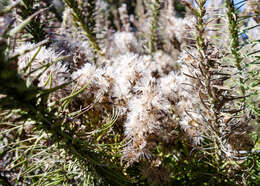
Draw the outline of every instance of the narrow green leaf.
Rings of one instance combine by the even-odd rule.
[[[31,22],[33,18],[40,14],[41,13],[49,9],[50,8],[46,8],[41,10],[40,10],[36,12],[23,21],[21,24],[14,28],[10,31],[9,36],[13,36],[17,33],[19,32]]]

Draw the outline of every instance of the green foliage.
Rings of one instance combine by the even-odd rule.
[[[0,5],[4,6],[8,6],[10,4],[9,1],[10,0],[1,0],[0,3]]]
[[[65,0],[66,5],[72,9],[73,11],[73,15],[75,20],[80,26],[84,32],[90,43],[93,49],[100,54],[101,54],[101,50],[97,42],[93,32],[94,30],[95,23],[94,19],[94,15],[95,5],[94,1],[92,1],[88,2],[87,11],[87,18],[88,22],[86,23],[84,19],[84,17],[81,10],[80,10],[78,2],[75,0]]]
[[[45,39],[47,35],[47,34],[44,29],[47,25],[47,22],[42,22],[42,21],[38,15],[37,17],[30,21],[30,22],[26,27],[26,31],[32,36],[32,40],[37,43]],[[39,3],[36,1],[28,0],[24,0],[19,4],[19,8],[18,13],[24,20],[38,11],[40,7],[36,7],[39,6],[35,4]]]

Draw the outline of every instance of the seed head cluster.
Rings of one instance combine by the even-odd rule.
[[[78,109],[90,107],[93,112],[82,112],[87,119],[75,124],[83,135],[89,134],[85,122],[90,121],[91,125],[105,123],[114,110],[118,110],[116,123],[109,132],[122,129],[122,161],[128,165],[145,160],[151,160],[152,165],[146,165],[143,174],[151,176],[155,171],[158,179],[167,180],[168,169],[161,168],[162,161],[152,155],[158,146],[163,146],[167,151],[173,146],[177,146],[178,139],[183,139],[193,150],[202,147],[206,144],[212,144],[208,149],[219,147],[218,156],[233,159],[240,155],[240,151],[249,150],[253,142],[248,134],[252,129],[250,125],[251,113],[244,110],[247,94],[241,95],[242,80],[238,83],[237,79],[247,79],[245,70],[237,69],[233,62],[229,61],[235,49],[228,51],[226,42],[220,43],[219,39],[220,33],[205,28],[198,20],[203,22],[211,18],[207,13],[205,20],[197,18],[188,10],[185,18],[174,16],[176,13],[171,6],[174,1],[160,5],[158,22],[153,42],[155,49],[149,50],[149,40],[146,36],[151,29],[151,17],[146,19],[151,14],[151,10],[143,11],[139,10],[140,14],[138,18],[128,15],[126,3],[118,8],[118,12],[113,14],[116,20],[114,24],[115,30],[109,27],[109,21],[101,21],[102,15],[109,19],[105,11],[108,6],[107,2],[99,0],[96,5],[100,10],[99,18],[95,22],[97,29],[90,34],[88,30],[80,27],[80,23],[87,17],[87,12],[82,20],[76,16],[72,9],[66,6],[63,12],[63,23],[53,32],[47,30],[51,40],[46,47],[29,42],[18,42],[13,54],[22,53],[27,50],[24,55],[19,56],[17,64],[19,73],[29,84],[33,84],[43,89],[49,89],[71,82],[63,88],[51,94],[50,100],[58,102],[60,99],[80,91],[71,103]],[[259,32],[248,31],[249,40],[259,36]],[[0,18],[0,35],[1,29],[8,20]],[[241,51],[245,50],[248,54],[251,48],[245,46]],[[223,35],[228,35],[226,28],[222,26]],[[252,19],[249,24],[255,25],[258,20]],[[68,107],[67,113],[77,109]],[[254,103],[258,101],[256,97],[251,97]],[[237,62],[243,54],[237,54]],[[257,44],[252,48],[259,49]],[[246,57],[245,62],[252,60]],[[212,8],[218,6],[211,4]],[[71,26],[77,22],[76,27]],[[100,41],[102,37],[107,40]],[[221,24],[224,20],[218,20]],[[251,95],[255,93],[248,91]]]

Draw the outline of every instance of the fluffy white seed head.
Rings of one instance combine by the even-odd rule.
[[[129,52],[140,53],[141,53],[141,48],[134,34],[135,33],[129,32],[117,32],[113,35],[112,44],[108,51],[110,56],[116,56],[120,54],[124,54]]]

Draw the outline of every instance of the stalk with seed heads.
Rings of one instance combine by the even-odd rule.
[[[157,35],[158,30],[157,29],[158,27],[159,15],[160,1],[158,0],[153,0],[152,9],[153,7],[152,14],[153,14],[152,17],[151,29],[149,44],[150,53],[153,53],[156,49],[158,36]]]
[[[94,9],[95,11],[95,2],[93,1],[91,1],[88,7],[88,8],[90,11],[90,13],[88,13],[88,23],[85,23],[84,17],[82,13],[76,0],[65,0],[65,2],[69,8],[70,7],[73,11],[73,15],[75,20],[80,26],[83,30],[91,45],[91,46],[94,50],[95,51],[100,54],[102,53],[101,50],[100,46],[98,44],[94,35],[94,27],[95,25],[93,16],[95,16],[91,13]]]
[[[240,74],[241,76],[242,74],[242,59],[240,55],[239,49],[240,45],[239,40],[239,19],[236,9],[235,11],[235,7],[234,0],[226,0],[226,4],[228,20],[230,37],[231,45],[230,49],[234,59],[235,63],[235,65]],[[241,92],[243,96],[246,94],[245,90],[243,81],[244,81],[242,77],[239,78]]]

